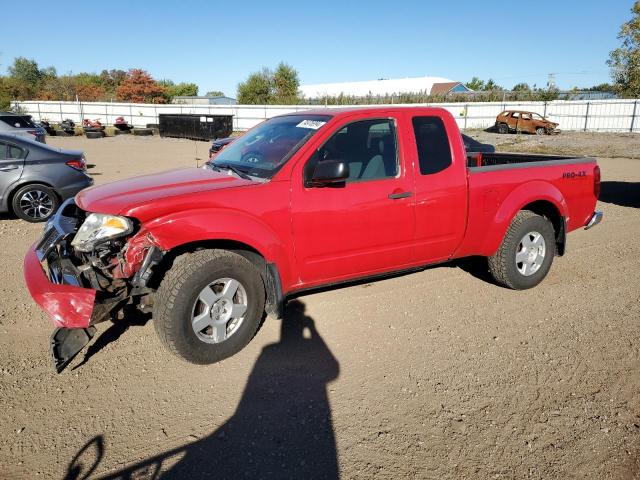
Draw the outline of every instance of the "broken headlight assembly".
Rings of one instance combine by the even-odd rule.
[[[97,245],[105,241],[121,237],[129,234],[133,232],[133,225],[132,221],[125,217],[106,214],[92,213],[88,215],[76,234],[71,243],[72,247],[77,251],[87,253],[93,251]]]

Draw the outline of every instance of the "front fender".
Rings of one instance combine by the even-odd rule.
[[[179,212],[158,218],[146,223],[144,226],[163,250],[169,250],[186,244],[211,240],[233,241],[248,245],[262,255],[268,263],[275,263],[282,277],[283,286],[293,284],[294,275],[289,253],[291,251],[289,238],[278,234],[273,228],[261,219],[242,211],[225,208],[205,208]]]
[[[518,212],[528,205],[534,202],[543,201],[551,203],[558,211],[561,216],[565,217],[569,216],[567,203],[559,189],[549,182],[538,180],[525,183],[517,187],[505,197],[496,212],[489,229],[490,233],[486,237],[481,251],[488,255],[493,255],[499,247],[511,222]]]

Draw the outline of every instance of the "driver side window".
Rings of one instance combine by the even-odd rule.
[[[347,182],[354,182],[396,177],[398,173],[398,161],[394,120],[390,119],[374,119],[350,123],[339,130],[310,158],[305,167],[305,178],[311,178],[318,163],[327,160],[340,160],[349,166],[349,176]]]

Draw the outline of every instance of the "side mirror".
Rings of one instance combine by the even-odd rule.
[[[326,160],[318,163],[315,168],[314,172],[308,186],[315,187],[320,187],[345,182],[349,175],[349,168],[347,164],[340,160]]]

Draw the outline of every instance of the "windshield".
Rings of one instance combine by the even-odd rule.
[[[231,143],[218,154],[210,163],[215,167],[232,167],[245,174],[262,178],[271,178],[302,145],[321,127],[332,117],[328,115],[303,115],[290,115],[272,118],[266,121]]]

